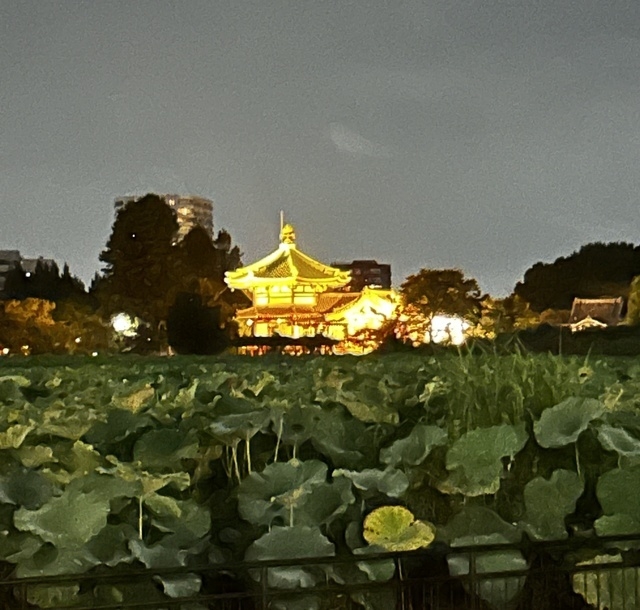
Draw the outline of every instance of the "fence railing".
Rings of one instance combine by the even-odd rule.
[[[100,568],[81,574],[27,578],[7,578],[0,580],[0,609],[29,610],[37,608],[72,608],[76,610],[164,609],[197,610],[350,610],[354,609],[389,610],[482,610],[507,608],[521,610],[635,610],[640,608],[640,537],[634,536],[572,538],[567,541],[454,547],[438,544],[421,551],[291,560],[215,564],[162,569]]]

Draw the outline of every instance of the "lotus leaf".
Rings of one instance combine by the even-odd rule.
[[[380,455],[380,461],[393,467],[403,464],[413,466],[421,464],[427,457],[431,451],[436,446],[446,444],[448,438],[446,431],[439,427],[417,424],[412,430],[408,437],[396,441],[389,447],[381,450]]]
[[[615,452],[622,456],[629,457],[636,457],[640,456],[640,440],[634,437],[625,430],[620,428],[604,425],[597,428],[598,438],[603,448],[606,450]]]
[[[44,545],[32,556],[23,558],[17,562],[16,573],[17,578],[23,578],[77,574],[82,573],[94,567],[100,562],[83,546],[64,548],[57,548],[50,545]]]
[[[600,401],[592,398],[571,397],[553,407],[545,410],[538,421],[534,422],[534,431],[536,439],[541,446],[547,448],[553,448],[562,447],[575,442],[583,431],[587,429],[589,423],[603,414],[605,405]]]
[[[61,606],[67,606],[75,604],[78,602],[79,585],[74,584],[72,585],[29,585],[27,588],[27,601],[34,606],[41,608],[57,608]]]
[[[96,446],[109,446],[120,443],[129,436],[136,433],[138,430],[152,426],[152,419],[145,415],[136,414],[124,409],[116,408],[109,411],[105,421],[96,421],[87,432],[84,438],[90,443]]]
[[[75,441],[81,439],[92,426],[94,422],[94,415],[89,411],[84,412],[78,409],[68,408],[61,402],[57,402],[50,406],[43,412],[41,421],[38,430],[38,435],[50,435]]]
[[[216,403],[214,414],[215,418],[209,425],[209,431],[218,439],[226,444],[231,444],[239,439],[248,440],[263,428],[268,426],[270,419],[270,411],[262,407],[256,408],[255,404],[243,398],[233,398],[229,396],[223,396]]]
[[[520,540],[521,534],[517,527],[505,521],[494,511],[486,507],[474,506],[464,506],[461,511],[454,516],[440,532],[445,540],[452,546],[480,545],[485,544],[507,542],[515,543]]]
[[[342,469],[337,469],[333,471],[333,479],[343,476],[351,480],[353,484],[361,493],[365,497],[370,497],[380,493],[384,494],[390,497],[400,497],[405,493],[409,486],[409,482],[407,477],[403,471],[388,466],[385,470],[373,469],[366,469],[362,471],[354,471]]]
[[[135,539],[131,539],[128,544],[134,558],[138,559],[148,568],[172,568],[185,566],[189,555],[189,551],[182,549],[178,549],[174,546],[161,541],[149,546],[141,540]]]
[[[54,463],[58,461],[56,457],[54,456],[52,448],[44,445],[27,445],[19,448],[17,452],[16,452],[22,464],[28,468],[35,468],[48,463]]]
[[[435,538],[435,527],[430,523],[416,520],[412,512],[401,506],[384,506],[374,510],[365,518],[363,526],[363,536],[368,543],[384,550],[396,552],[413,550],[428,547]]]
[[[579,563],[579,567],[594,565],[594,571],[582,571],[575,573],[572,577],[573,590],[582,596],[590,606],[599,610],[625,610],[637,607],[637,602],[640,597],[640,568],[634,567],[611,567],[611,564],[622,563],[622,557],[618,555],[598,555],[594,559]],[[610,564],[606,567],[602,564]]]
[[[198,452],[198,440],[194,434],[186,434],[181,431],[173,429],[160,429],[158,430],[151,430],[142,435],[136,442],[134,449],[134,460],[139,461],[143,468],[153,470],[180,470],[182,459],[194,458]]]
[[[501,475],[504,470],[502,459],[506,457],[513,458],[524,446],[528,438],[523,422],[514,426],[505,424],[486,428],[478,428],[468,432],[460,437],[452,446],[447,453],[446,460],[446,467],[451,473],[450,479],[441,484],[439,489],[445,493],[461,493],[471,496],[495,493],[499,489]]]
[[[196,595],[200,590],[203,581],[199,575],[191,573],[174,576],[169,575],[163,576],[159,575],[153,578],[161,583],[166,595],[172,598],[186,597]]]
[[[330,482],[312,487],[309,492],[299,510],[295,511],[294,519],[296,524],[313,526],[328,525],[344,513],[350,505],[354,503],[355,497],[352,492],[351,482],[345,478],[339,478]]]
[[[595,521],[595,527],[598,535],[634,534],[640,531],[640,495],[629,491],[640,489],[640,466],[633,466],[628,468],[620,468],[608,471],[599,477],[596,488],[596,493],[604,514],[605,515]]]
[[[170,511],[152,517],[152,525],[161,531],[172,534],[162,539],[165,544],[173,544],[182,548],[191,548],[209,533],[211,528],[211,515],[207,506],[198,503],[192,499],[186,500],[174,500],[172,507],[177,513]],[[166,497],[155,494],[156,499]]]
[[[580,478],[575,472],[566,470],[555,470],[549,480],[539,477],[532,479],[524,488],[524,498],[527,514],[523,525],[527,531],[535,540],[553,540],[564,539],[568,536],[565,524],[565,517],[575,510],[576,502],[583,492],[583,483]]]
[[[128,547],[128,541],[137,538],[138,533],[132,526],[126,523],[120,523],[116,525],[107,524],[97,535],[90,539],[86,545],[86,549],[97,559],[99,563],[112,567],[121,563],[130,563],[133,558]]]
[[[334,467],[354,469],[377,465],[379,449],[378,447],[380,426],[368,426],[351,416],[341,405],[331,407],[325,407],[319,412],[320,420],[312,435],[311,440],[316,450],[330,459]]]
[[[5,476],[0,476],[0,502],[17,505],[29,510],[34,510],[39,508],[44,504],[52,497],[54,490],[54,486],[44,477],[36,471],[23,469],[18,469]]]
[[[112,399],[113,404],[119,408],[125,409],[131,411],[132,413],[136,413],[146,406],[150,406],[151,399],[155,397],[156,389],[149,383],[143,383],[140,387],[136,387],[132,391],[120,392],[114,395]]]
[[[17,529],[31,532],[38,535],[44,540],[62,549],[82,546],[105,527],[110,509],[108,498],[98,491],[86,491],[79,487],[70,485],[61,496],[52,498],[47,504],[34,511],[23,508],[18,509],[14,515],[14,523]]]
[[[322,418],[322,408],[317,405],[296,405],[285,411],[273,415],[274,420],[273,429],[274,433],[281,438],[282,443],[293,446],[299,447],[313,435]],[[271,411],[276,411],[273,407]]]
[[[35,422],[25,425],[18,424],[11,426],[4,431],[0,433],[0,449],[7,449],[11,448],[16,449],[20,447],[29,433],[36,428]]]
[[[271,530],[255,541],[247,550],[245,557],[245,561],[282,560],[326,557],[335,555],[334,545],[321,532],[318,528],[303,526],[294,526],[288,527],[274,526]],[[323,578],[324,572],[321,567],[308,566],[302,567],[290,566],[292,567],[272,568],[268,569],[268,584],[273,587],[289,589],[307,588],[313,586]]]
[[[304,461],[291,460],[287,462],[277,462],[269,465],[260,473],[255,472],[246,477],[238,487],[238,509],[241,517],[257,525],[271,525],[277,518],[284,523],[290,523],[292,515],[295,523],[296,510],[302,510],[313,489],[320,486],[327,486],[327,465],[317,460]]]
[[[526,576],[504,577],[506,578],[477,579],[472,592],[488,603],[492,608],[501,609],[510,608],[515,599],[523,589]],[[520,572],[528,568],[527,562],[521,553],[515,550],[504,550],[479,553],[475,558],[475,573],[479,575],[496,572]],[[452,554],[447,557],[450,573],[454,576],[465,576],[469,574],[470,554]],[[468,581],[464,579],[463,584],[468,591],[470,587]]]

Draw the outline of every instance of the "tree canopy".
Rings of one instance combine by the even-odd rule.
[[[400,291],[404,304],[416,307],[423,315],[429,319],[438,314],[474,318],[479,314],[481,302],[481,292],[477,281],[472,278],[466,278],[460,269],[431,269],[423,268],[417,274],[411,275],[402,283]]]
[[[65,264],[61,273],[57,263],[38,260],[33,271],[26,272],[20,263],[7,272],[3,295],[5,299],[23,300],[28,298],[41,299],[57,302],[71,298],[82,299],[86,296],[85,287],[81,280],[71,274],[68,265]]]
[[[569,256],[557,258],[553,263],[536,263],[525,272],[524,280],[516,284],[514,293],[528,302],[533,310],[539,312],[549,309],[570,309],[574,298],[596,298],[606,296],[627,296],[632,279],[640,273],[640,246],[620,242],[606,243],[589,243]]]
[[[203,227],[196,226],[182,240],[178,240],[178,224],[175,213],[159,195],[150,194],[128,204],[118,211],[110,237],[99,259],[105,264],[102,275],[94,281],[92,288],[100,302],[104,313],[109,315],[124,312],[145,322],[153,343],[159,340],[171,311],[173,329],[184,328],[178,319],[180,315],[190,315],[188,304],[192,304],[192,310],[208,315],[207,308],[222,304],[221,312],[215,314],[223,327],[232,314],[238,295],[231,296],[224,282],[224,272],[240,265],[240,251],[231,242],[231,236],[225,231],[220,231],[214,240]],[[177,296],[181,294],[179,306],[175,307]]]

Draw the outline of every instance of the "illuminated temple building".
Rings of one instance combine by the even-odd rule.
[[[395,292],[365,287],[361,292],[349,292],[345,290],[351,279],[350,272],[326,265],[301,252],[296,246],[294,228],[285,224],[280,235],[280,245],[275,251],[255,263],[226,273],[225,281],[231,289],[243,291],[252,301],[251,307],[237,311],[235,317],[241,337],[272,337],[278,335],[295,339],[320,335],[339,342],[333,351],[362,353],[371,348],[356,338],[381,328],[394,313],[397,302]]]

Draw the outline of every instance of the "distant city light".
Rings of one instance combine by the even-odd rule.
[[[25,277],[30,278],[32,274],[30,273],[32,272],[26,272],[25,275]]]
[[[10,349],[6,347],[2,349],[2,354],[4,355],[8,355],[10,351]]]
[[[81,337],[76,337],[75,340],[74,340],[76,344],[79,344],[81,341]]]

